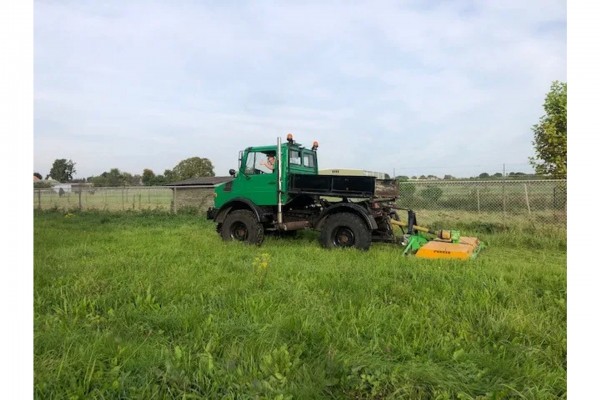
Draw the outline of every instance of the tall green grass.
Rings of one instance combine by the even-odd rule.
[[[123,214],[37,212],[34,221],[34,392],[37,399],[89,398],[336,399],[566,398],[566,235],[565,231],[513,232],[502,227],[474,225],[461,227],[464,234],[478,235],[490,245],[471,262],[422,260],[403,256],[401,247],[377,243],[368,251],[328,251],[320,248],[313,232],[304,232],[296,238],[268,237],[261,247],[222,242],[209,222],[195,216],[152,213]]]

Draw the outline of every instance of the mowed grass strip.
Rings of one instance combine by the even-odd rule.
[[[370,251],[330,251],[320,248],[314,233],[304,232],[296,238],[281,239],[270,235],[261,247],[222,242],[211,223],[198,216],[151,213],[92,213],[68,214],[45,212],[34,215],[34,353],[35,398],[172,398],[264,399],[500,398],[566,398],[566,233],[554,230],[550,232],[463,232],[480,236],[490,244],[477,259],[469,262],[421,260],[402,256],[402,247],[375,243]]]

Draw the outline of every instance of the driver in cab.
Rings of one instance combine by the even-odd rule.
[[[271,171],[273,171],[275,166],[276,160],[275,154],[271,153],[270,152],[267,156],[267,160],[265,161],[261,161],[261,163],[260,164],[264,166]]]

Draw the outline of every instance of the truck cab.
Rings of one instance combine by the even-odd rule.
[[[288,137],[287,142],[277,146],[263,146],[249,147],[240,152],[238,169],[232,181],[216,186],[214,208],[219,209],[229,202],[236,199],[245,199],[258,206],[274,206],[278,204],[278,179],[281,175],[281,203],[286,204],[292,199],[287,190],[290,174],[318,175],[317,149],[318,145],[314,143],[312,148],[307,148],[294,141],[292,137]],[[275,155],[275,163],[272,170],[265,165],[269,155]]]

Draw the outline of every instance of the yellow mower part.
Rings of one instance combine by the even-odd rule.
[[[472,237],[460,237],[459,243],[453,243],[449,241],[439,240],[432,240],[421,246],[415,254],[416,257],[428,259],[455,259],[466,260],[470,259],[477,250],[480,245],[479,239]]]

